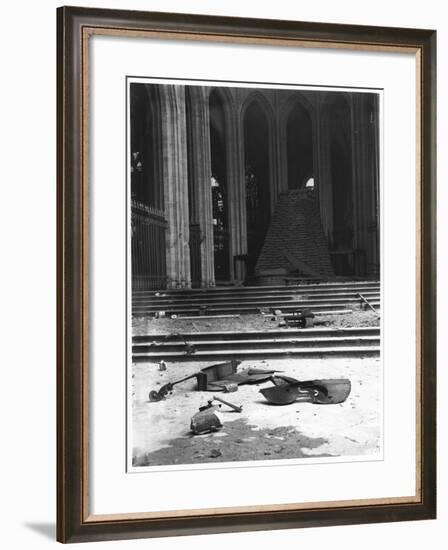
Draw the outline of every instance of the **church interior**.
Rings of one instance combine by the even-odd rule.
[[[380,271],[379,228],[379,97],[377,93],[288,88],[162,84],[131,82],[130,87],[130,173],[132,281],[132,290],[195,289],[234,285],[255,286],[288,284],[295,280],[331,281],[350,280],[378,280]]]

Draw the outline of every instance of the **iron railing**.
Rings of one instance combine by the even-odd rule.
[[[157,210],[137,201],[133,200],[131,211],[131,225],[132,229],[131,242],[132,266],[132,286],[133,290],[145,290],[162,289],[166,288],[167,283],[166,266],[166,236],[167,224],[162,211]]]

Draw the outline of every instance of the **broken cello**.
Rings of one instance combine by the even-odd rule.
[[[234,359],[228,362],[215,364],[204,368],[197,372],[173,382],[169,382],[161,387],[159,390],[151,390],[149,393],[149,401],[154,402],[160,401],[173,390],[174,386],[188,380],[195,378],[197,379],[197,391],[215,391],[232,392],[237,391],[239,385],[259,383],[269,380],[278,371],[250,368],[237,372],[237,368],[241,362]]]
[[[270,378],[274,385],[260,390],[260,393],[266,398],[269,403],[276,405],[285,405],[297,402],[307,402],[317,404],[336,404],[344,402],[350,393],[351,389],[351,384],[350,380],[345,378],[335,379],[320,379],[304,381],[300,381],[286,376],[277,375]]]

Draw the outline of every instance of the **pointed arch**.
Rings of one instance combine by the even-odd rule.
[[[316,130],[315,111],[314,107],[308,99],[300,92],[296,92],[289,97],[284,106],[281,113],[281,124],[283,140],[286,144],[285,157],[284,161],[287,169],[287,189],[303,188],[308,180],[315,177],[315,136]]]

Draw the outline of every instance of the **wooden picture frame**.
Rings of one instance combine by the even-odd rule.
[[[58,105],[58,167],[57,229],[58,241],[58,398],[57,402],[58,422],[57,539],[61,542],[73,542],[261,530],[426,519],[435,518],[436,512],[436,98],[436,31],[429,30],[343,25],[289,21],[248,19],[194,15],[61,7],[58,11],[57,101]],[[416,494],[413,498],[391,497],[359,503],[355,501],[328,503],[239,507],[210,511],[199,509],[173,513],[128,513],[124,509],[122,516],[92,515],[89,509],[89,442],[88,421],[90,341],[89,326],[90,305],[89,233],[89,160],[91,144],[88,139],[89,61],[89,39],[95,34],[138,38],[163,37],[248,44],[273,44],[278,46],[327,48],[406,53],[415,57],[417,70],[417,229],[417,309],[415,321],[417,342],[416,409]]]

